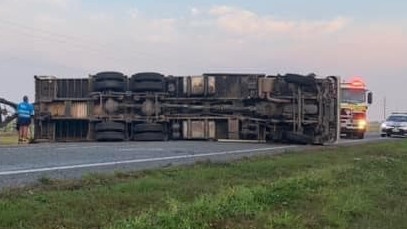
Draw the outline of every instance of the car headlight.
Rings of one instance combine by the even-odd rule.
[[[387,124],[385,122],[381,124],[381,129],[383,129],[387,128]]]
[[[358,120],[358,129],[365,129],[367,124],[366,120]]]

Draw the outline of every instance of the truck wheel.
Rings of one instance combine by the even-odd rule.
[[[116,72],[103,72],[96,74],[93,78],[93,91],[101,92],[106,91],[110,91],[121,92],[125,91],[126,85],[126,75],[125,77],[122,73]]]
[[[152,73],[141,73],[135,74],[131,77],[130,82],[130,86],[132,91],[139,92],[163,92],[165,88],[164,81],[164,77],[162,74],[150,72]]]
[[[137,141],[162,141],[166,140],[166,135],[162,132],[143,132],[145,133],[140,133],[134,134],[133,139]]]
[[[132,75],[131,80],[132,81],[157,81],[162,82],[164,80],[164,76],[162,74],[153,72],[146,72],[144,73],[139,73]]]
[[[99,92],[108,91],[122,92],[125,91],[125,82],[122,82],[114,80],[104,80],[102,81],[97,81],[93,82],[93,91]]]
[[[138,124],[134,126],[134,133],[152,132],[163,132],[164,130],[163,126],[162,124],[154,123],[144,123],[142,124]]]
[[[97,141],[124,141],[125,137],[124,132],[110,131],[106,131],[102,132],[96,132],[95,137]]]
[[[143,124],[138,124],[134,126],[133,132],[134,134],[133,138],[134,140],[145,141],[161,141],[166,140],[167,135],[166,137],[164,126],[163,124],[155,123],[141,123]]]
[[[138,82],[136,81],[132,83],[131,90],[135,92],[163,92],[164,90],[164,84],[163,82],[155,81],[142,81]]]
[[[115,122],[107,121],[109,122],[105,122],[97,123],[95,126],[95,131],[98,132],[111,131],[120,132],[124,132],[125,130],[125,126],[123,123]]]
[[[111,80],[124,82],[126,80],[126,76],[119,72],[102,72],[98,73],[93,77],[94,81],[100,81]]]

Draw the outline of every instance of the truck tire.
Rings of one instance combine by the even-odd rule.
[[[98,123],[95,125],[95,131],[98,132],[112,131],[117,132],[123,132],[125,131],[125,127],[124,123],[117,122],[113,122],[109,121],[108,122],[104,122]]]
[[[138,124],[134,126],[133,132],[136,133],[154,132],[164,133],[164,126],[162,124],[154,123],[144,123],[146,124],[142,123],[144,124]]]
[[[164,84],[163,82],[155,81],[134,81],[131,86],[131,90],[134,92],[163,92],[164,90]]]
[[[126,76],[119,72],[102,72],[98,73],[93,77],[94,81],[100,81],[111,80],[123,82],[126,80]]]
[[[125,136],[124,132],[110,131],[105,131],[103,132],[96,132],[95,137],[97,141],[124,141],[125,137]]]
[[[133,75],[130,80],[130,85],[131,91],[138,92],[162,92],[165,90],[164,77],[162,74],[151,72],[148,72],[144,73],[138,73]]]
[[[100,72],[93,76],[93,91],[99,92],[110,91],[121,92],[125,91],[126,85],[126,79],[128,78],[121,73],[119,72]]]
[[[137,141],[162,141],[166,140],[166,135],[162,132],[143,132],[145,133],[140,133],[134,134],[133,139]]]
[[[154,81],[163,82],[164,78],[164,76],[162,74],[153,72],[146,72],[144,73],[139,73],[132,75],[131,80],[132,81]]]
[[[306,76],[295,74],[287,74],[284,76],[284,80],[288,83],[291,83],[303,86],[314,86],[316,82],[314,78],[315,77],[310,76]]]
[[[104,80],[102,81],[94,81],[93,84],[93,91],[99,92],[110,91],[121,92],[125,91],[125,82],[123,82],[115,80]]]

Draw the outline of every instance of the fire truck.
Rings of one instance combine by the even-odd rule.
[[[365,135],[367,128],[367,113],[369,105],[372,103],[373,96],[372,92],[368,90],[365,82],[359,77],[355,77],[349,81],[345,81],[341,82],[341,91],[340,95],[341,99],[340,108],[340,129],[341,137],[363,139]]]
[[[230,140],[234,141],[247,140],[263,142],[280,142],[314,144],[322,144],[336,141],[339,136],[339,100],[340,82],[339,77],[332,76],[318,77],[314,74],[304,75],[296,74],[274,75],[251,73],[205,73],[201,75],[174,76],[153,72],[140,72],[128,76],[120,72],[107,71],[81,78],[60,78],[53,76],[35,76],[35,98],[34,141],[40,142],[83,141],[155,141],[178,140]]]

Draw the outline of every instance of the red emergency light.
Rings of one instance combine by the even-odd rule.
[[[350,86],[357,88],[364,88],[366,85],[364,81],[360,78],[355,78],[351,80],[349,84],[350,84]]]

